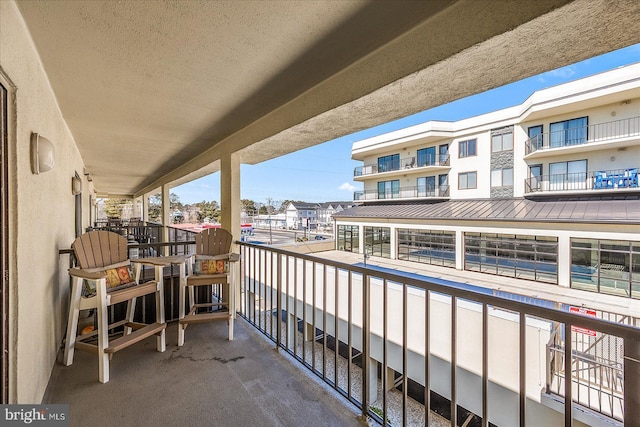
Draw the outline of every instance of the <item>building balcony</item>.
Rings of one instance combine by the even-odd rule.
[[[368,164],[354,168],[354,180],[361,181],[370,176],[382,174],[386,175],[393,175],[401,171],[403,174],[408,173],[423,173],[427,171],[431,172],[449,170],[450,168],[450,156],[447,154],[432,156],[412,156],[401,158],[396,161],[391,161],[380,163]]]
[[[396,189],[382,191],[376,190],[367,190],[354,192],[354,201],[361,202],[388,200],[397,200],[402,199],[406,200],[413,199],[449,199],[449,185],[441,185],[433,188],[422,186],[403,187]]]
[[[525,159],[530,159],[607,149],[624,147],[640,142],[640,116],[626,119],[574,128],[566,129],[537,135],[525,141]]]
[[[155,352],[152,343],[140,342],[112,358],[112,379],[107,385],[96,382],[96,354],[80,352],[70,367],[55,366],[43,403],[69,403],[71,425],[94,425],[112,422],[127,425],[254,425],[273,419],[280,425],[358,425],[364,419],[380,424],[440,426],[451,424],[433,411],[450,413],[455,419],[472,420],[479,425],[537,425],[540,417],[549,425],[572,425],[572,418],[593,426],[595,421],[636,425],[625,410],[640,392],[639,342],[640,330],[633,322],[604,312],[592,317],[563,304],[434,279],[379,267],[354,264],[258,245],[239,243],[241,254],[237,287],[237,324],[235,340],[226,340],[226,324],[195,324],[188,329],[184,347],[175,347],[176,325],[171,322],[167,330],[168,348],[164,353]],[[604,340],[614,339],[624,355],[610,360],[604,357],[591,358],[580,337],[586,332]],[[165,270],[168,285],[165,289],[168,321],[175,320],[174,276]],[[174,247],[189,249],[189,240]],[[568,371],[573,381],[564,381]]]
[[[625,169],[564,174],[544,175],[525,179],[525,194],[529,195],[543,193],[555,194],[578,193],[596,193],[625,192],[629,191],[640,192],[639,177],[639,172],[640,168],[632,168],[630,169]]]

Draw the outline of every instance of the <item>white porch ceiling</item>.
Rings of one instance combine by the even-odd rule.
[[[139,195],[164,183],[182,183],[218,169],[220,155],[238,150],[243,163],[256,163],[573,62],[640,42],[640,3],[636,1],[565,0],[313,1],[16,1],[30,31],[62,111],[99,193]]]

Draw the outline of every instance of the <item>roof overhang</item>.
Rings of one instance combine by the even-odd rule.
[[[237,152],[242,163],[257,163],[479,92],[640,41],[639,6],[635,1],[619,1],[613,9],[605,0],[543,0],[532,2],[495,1],[490,4],[473,0],[416,2],[341,1],[288,2],[191,1],[187,2],[149,1],[122,2],[100,1],[21,1],[16,2],[31,34],[62,111],[97,190],[101,193],[139,195],[167,184],[175,185],[218,170],[220,159]]]

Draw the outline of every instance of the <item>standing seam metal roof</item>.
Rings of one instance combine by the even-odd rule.
[[[351,208],[335,214],[336,218],[342,219],[365,218],[454,220],[511,221],[565,222],[640,224],[640,195],[611,195],[613,196],[563,198],[545,199],[541,200],[518,198],[470,200],[456,200],[428,203],[405,203],[364,205]]]

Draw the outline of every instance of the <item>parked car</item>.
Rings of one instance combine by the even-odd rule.
[[[325,240],[328,239],[324,236],[320,235],[316,235],[315,238],[315,240]]]

